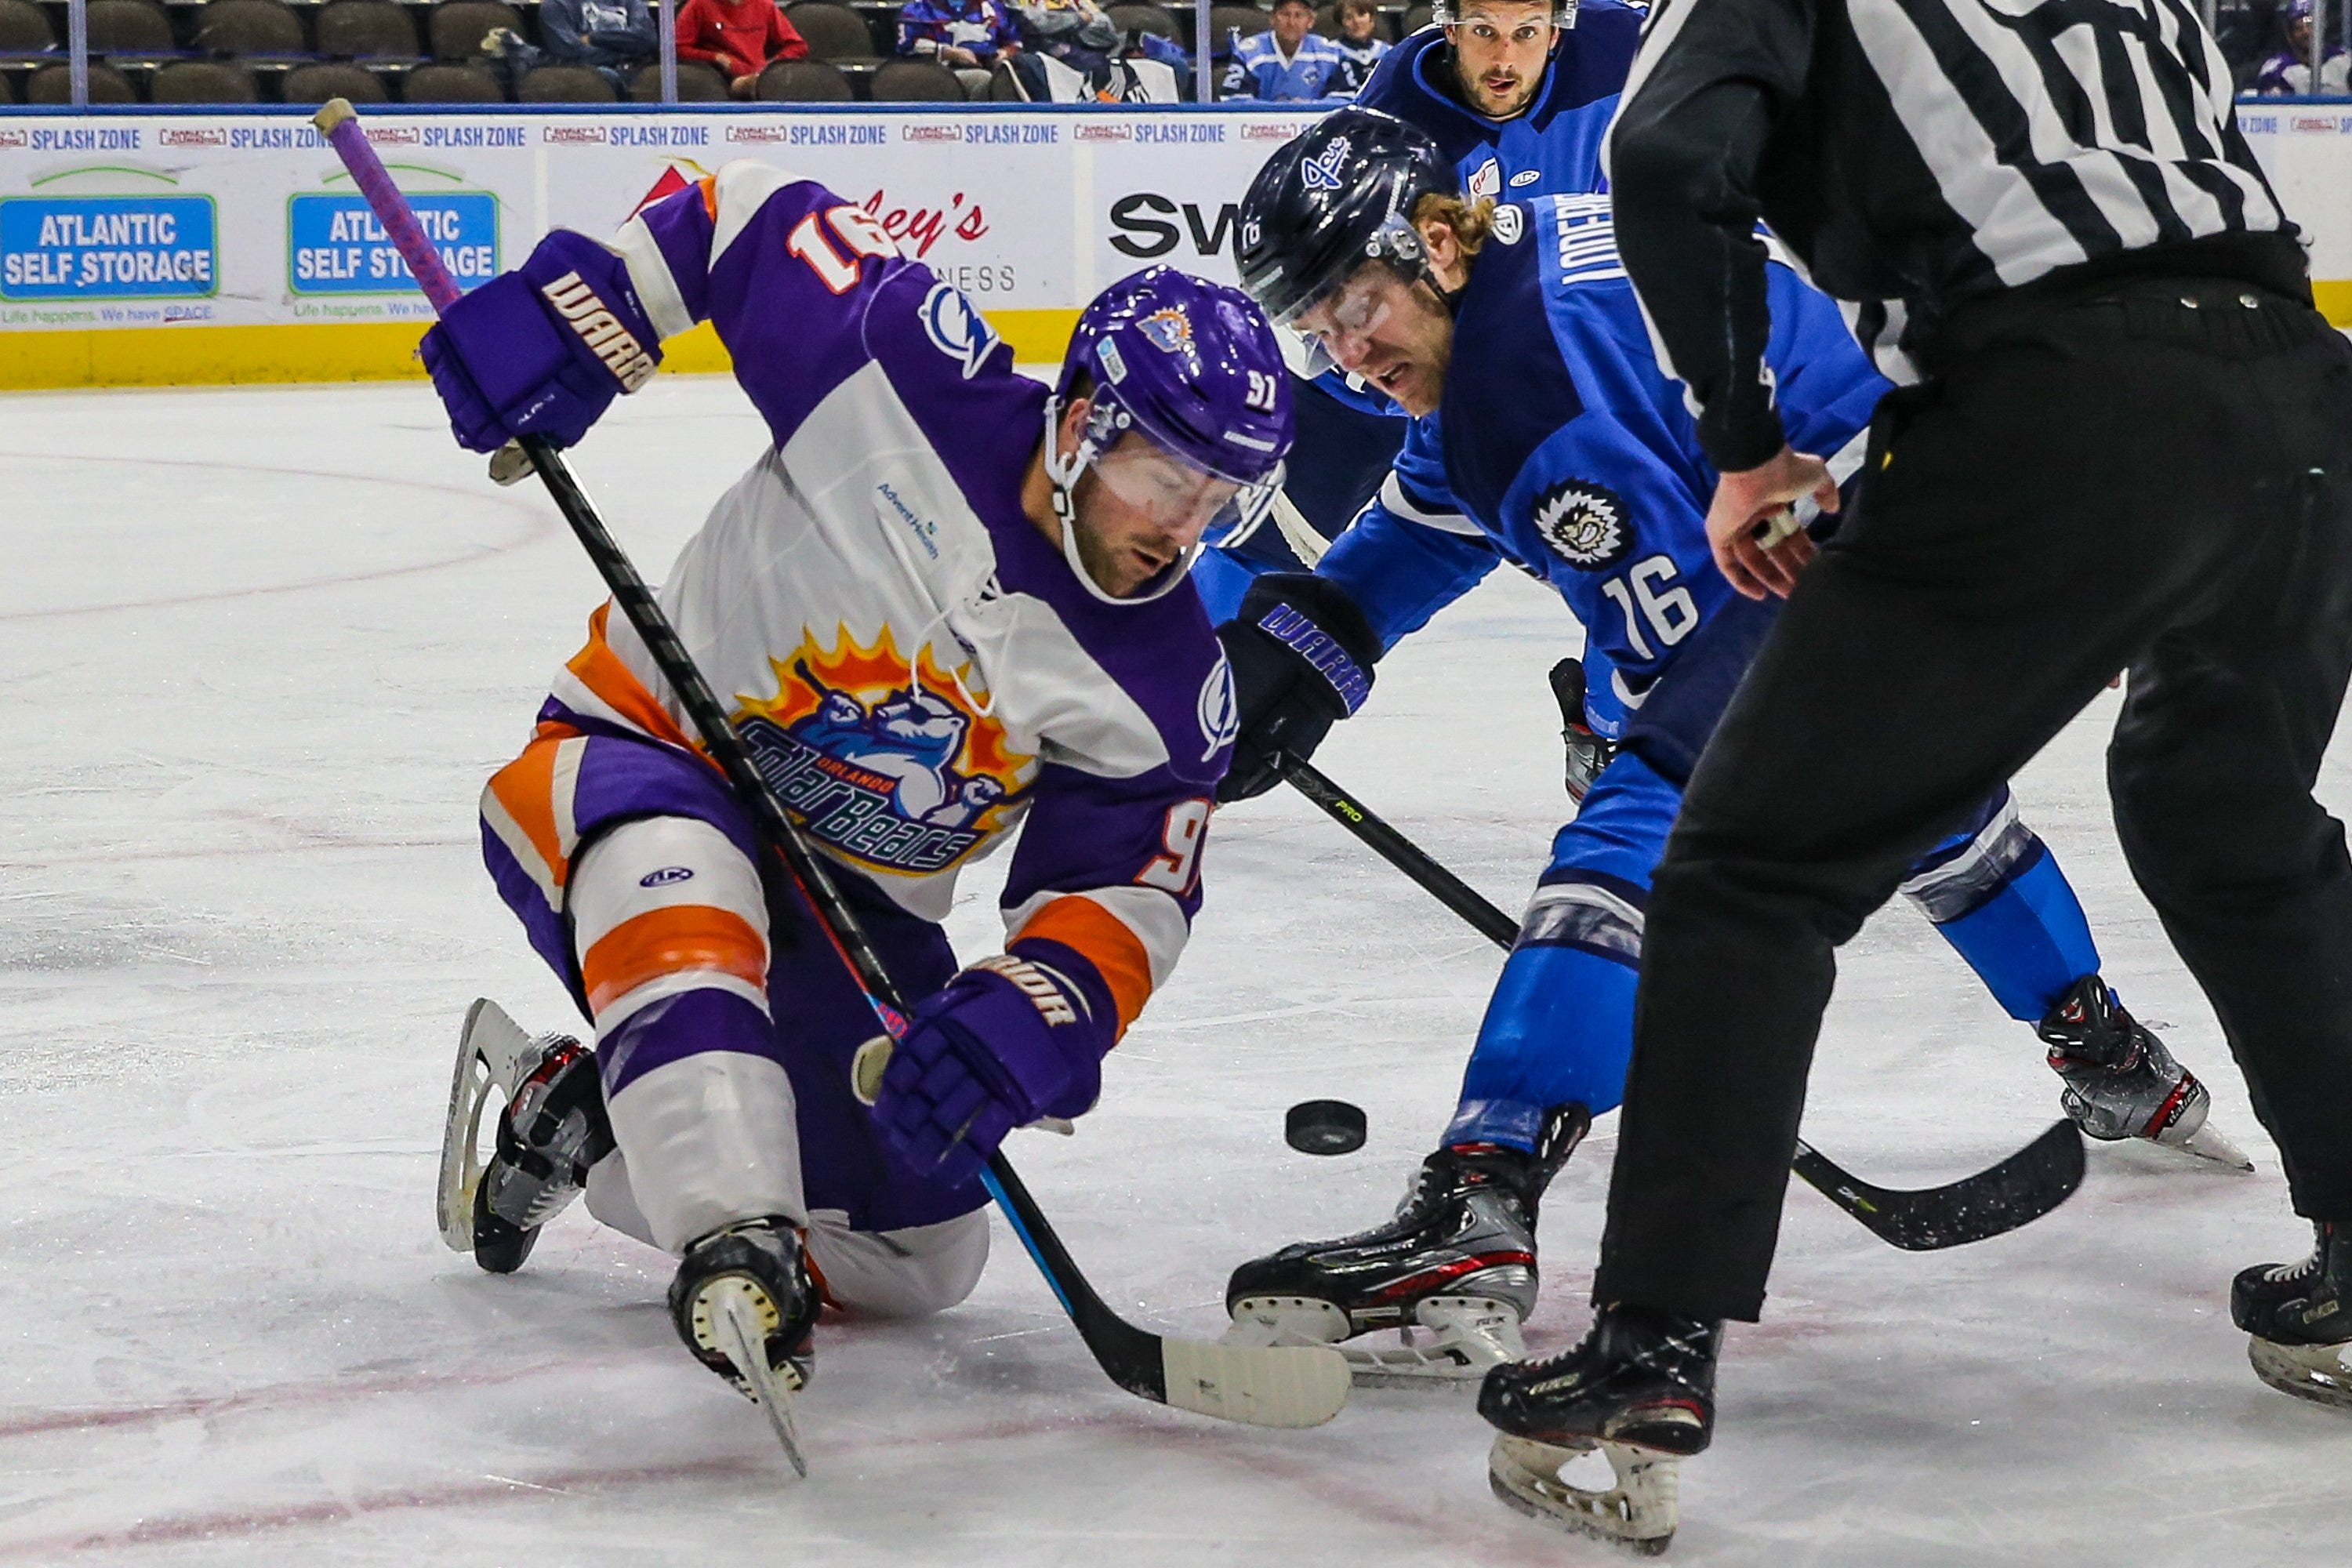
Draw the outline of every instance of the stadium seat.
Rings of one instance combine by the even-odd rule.
[[[46,13],[30,0],[0,0],[0,55],[42,53],[56,48],[58,41]]]
[[[882,58],[875,52],[875,40],[864,19],[847,6],[824,0],[801,0],[786,8],[785,16],[809,44],[809,58],[844,64],[873,63]]]
[[[874,102],[966,102],[969,98],[963,85],[952,71],[929,59],[898,58],[883,63],[875,73],[868,93]]]
[[[1430,25],[1433,19],[1433,7],[1428,4],[1417,4],[1411,6],[1404,14],[1402,26],[1403,35],[1408,36]]]
[[[217,56],[278,58],[307,56],[310,52],[299,17],[279,0],[209,0],[201,9],[194,40],[198,50]]]
[[[407,8],[391,0],[331,0],[316,13],[316,41],[318,53],[331,59],[349,58],[415,59],[421,53],[417,30]]]
[[[991,71],[986,101],[1002,102],[1019,102],[1029,101],[1014,76],[1009,60],[1000,59]]]
[[[773,102],[849,102],[855,96],[846,77],[834,65],[822,60],[806,59],[773,62],[762,71],[754,95],[759,100]]]
[[[259,101],[259,94],[250,70],[237,61],[175,60],[158,68],[150,85],[150,100],[158,104],[248,104]]]
[[[360,66],[345,62],[307,63],[289,72],[282,85],[283,101],[293,104],[320,104],[339,97],[356,103],[378,104],[391,102],[391,95],[376,74]]]
[[[87,34],[89,51],[95,55],[155,56],[174,54],[178,48],[167,14],[154,0],[89,0],[87,8]]]
[[[612,84],[599,70],[588,66],[558,64],[535,67],[518,84],[517,101],[527,103],[614,103],[619,101],[619,95]]]
[[[58,106],[71,103],[70,67],[63,62],[41,66],[28,81],[25,99],[30,105]],[[89,67],[89,101],[93,104],[127,104],[138,101],[136,93],[121,71],[94,61]]]
[[[474,65],[429,62],[408,72],[403,81],[403,98],[405,102],[423,104],[451,103],[497,103],[508,100],[499,82],[488,70]]]
[[[16,94],[12,82],[5,76],[0,76],[0,105],[14,105],[16,101]]]
[[[1123,30],[1130,32],[1140,30],[1171,39],[1181,39],[1181,36],[1176,17],[1170,10],[1157,4],[1125,3],[1108,5],[1106,12],[1112,23]]]
[[[682,60],[677,63],[677,102],[725,102],[730,100],[730,85],[715,66],[700,61]],[[661,102],[661,71],[657,62],[640,68],[632,79],[630,98],[636,102]]]
[[[1245,37],[1272,30],[1270,13],[1255,5],[1221,4],[1213,7],[1211,17],[1213,53],[1220,58],[1228,54],[1228,37],[1234,33]]]
[[[428,25],[432,58],[442,63],[464,62],[484,56],[483,41],[491,31],[505,27],[521,33],[522,21],[515,9],[496,0],[443,0],[430,9]]]

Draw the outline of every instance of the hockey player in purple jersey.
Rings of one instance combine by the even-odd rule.
[[[1199,903],[1202,844],[1234,732],[1230,674],[1185,573],[1204,528],[1266,499],[1291,437],[1286,383],[1270,328],[1244,295],[1162,268],[1113,284],[1085,310],[1055,387],[1013,374],[1010,353],[961,292],[900,254],[869,215],[807,179],[737,163],[633,217],[611,246],[562,230],[445,315],[423,352],[463,445],[487,451],[520,434],[575,443],[614,396],[650,375],[661,341],[710,321],[773,438],[679,555],[659,598],[777,795],[822,853],[915,1006],[871,1111],[849,1091],[852,1055],[875,1031],[867,1004],[806,903],[763,863],[748,815],[688,736],[678,702],[625,621],[597,609],[586,645],[556,677],[530,742],[482,795],[484,854],[499,891],[593,1027],[593,1047],[556,1033],[531,1038],[486,1002],[469,1015],[453,1092],[441,1193],[444,1237],[496,1273],[519,1268],[543,1225],[584,1189],[592,1215],[678,1258],[668,1303],[679,1335],[708,1366],[734,1375],[712,1331],[721,1292],[753,1291],[778,1376],[796,1386],[822,1302],[871,1313],[929,1313],[967,1295],[988,1250],[980,1165],[1012,1127],[1084,1113],[1098,1094],[1101,1060],[1174,965]],[[1003,894],[1004,951],[961,969],[940,928],[961,868],[1003,844],[1024,818]],[[474,1146],[486,1112],[497,1142],[485,1165]]]

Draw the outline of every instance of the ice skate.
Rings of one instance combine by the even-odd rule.
[[[1355,1383],[1363,1386],[1460,1386],[1525,1352],[1519,1327],[1534,1306],[1538,1289],[1535,1231],[1540,1195],[1591,1125],[1583,1107],[1565,1105],[1549,1116],[1535,1154],[1486,1143],[1443,1148],[1427,1157],[1390,1223],[1335,1240],[1296,1244],[1237,1268],[1228,1286],[1229,1342],[1265,1344],[1334,1343],[1376,1331],[1401,1331],[1400,1345],[1341,1346]]]
[[[2272,1386],[2294,1396],[2341,1408],[2352,1409],[2352,1225],[2315,1222],[2313,1254],[2297,1263],[2246,1268],[2232,1281],[2231,1320],[2250,1334],[2249,1358],[2258,1376]]]
[[[490,1272],[511,1273],[526,1259],[541,1227],[583,1191],[589,1168],[613,1148],[593,1054],[568,1035],[527,1036],[497,1005],[484,998],[472,1005],[462,1029],[445,1131],[437,1195],[441,1233],[452,1249],[472,1252],[479,1267]],[[483,1163],[478,1146],[480,1123],[494,1089],[501,1097],[491,1158]]]
[[[810,1376],[809,1342],[822,1302],[809,1271],[798,1230],[786,1219],[768,1218],[724,1227],[690,1245],[668,1289],[668,1305],[679,1336],[700,1361],[761,1406],[795,1473],[807,1475],[793,1417],[793,1397]]]
[[[1500,1432],[1490,1452],[1490,1485],[1501,1501],[1519,1511],[1649,1554],[1664,1552],[1677,1525],[1677,1459],[1703,1451],[1711,1438],[1714,1383],[1721,1325],[1643,1307],[1613,1304],[1601,1309],[1582,1342],[1557,1357],[1493,1369],[1479,1392],[1478,1413]],[[1616,1480],[1606,1491],[1586,1489],[1560,1479],[1561,1467],[1597,1448],[1610,1460]]]
[[[2138,1138],[2242,1171],[2252,1171],[2252,1162],[2227,1137],[2208,1123],[2211,1095],[2192,1072],[2178,1064],[2156,1036],[2133,1018],[2095,973],[2080,979],[2037,1026],[2037,1033],[2050,1047],[2047,1062],[2063,1079],[2062,1107],[2089,1138],[2110,1142]]]

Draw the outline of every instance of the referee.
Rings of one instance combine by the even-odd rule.
[[[1560,1356],[1490,1373],[1480,1409],[1508,1435],[1552,1442],[1584,1435],[1681,1454],[1706,1446],[1720,1320],[1759,1317],[1834,952],[1895,889],[1906,868],[2127,668],[2130,687],[2108,755],[2115,817],[2132,870],[2216,1011],[2318,1243],[2308,1261],[2240,1275],[2231,1302],[2265,1382],[2352,1406],[2339,1352],[2352,1334],[2352,858],[2311,790],[2352,671],[2352,350],[2313,309],[2300,241],[2234,125],[2230,69],[2189,0],[2087,5],[1963,0],[1658,0],[1611,135],[1617,241],[1669,369],[1686,382],[1718,483],[1707,525],[1717,562],[1740,592],[1790,600],[1698,765],[1648,903],[1637,1031],[1588,1339]],[[1836,504],[1823,463],[1787,447],[1764,357],[1769,321],[1759,217],[1837,299],[1895,389],[1874,416],[1857,506],[1822,549],[1760,526],[1801,496]]]

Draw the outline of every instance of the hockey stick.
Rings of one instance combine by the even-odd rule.
[[[1800,1139],[1792,1163],[1794,1173],[1885,1241],[1905,1250],[1935,1250],[1977,1241],[2019,1227],[2053,1210],[2077,1189],[2085,1173],[2085,1157],[2079,1128],[2062,1119],[2021,1150],[1984,1171],[1943,1186],[1909,1190],[1883,1189],[1862,1182]],[[1518,923],[1310,765],[1286,756],[1279,770],[1296,789],[1465,921],[1507,951],[1516,942]]]
[[[1119,1385],[1140,1397],[1221,1418],[1269,1426],[1310,1426],[1330,1419],[1345,1403],[1349,1377],[1344,1359],[1328,1347],[1249,1347],[1163,1338],[1128,1323],[1106,1305],[1077,1267],[1001,1150],[988,1159],[982,1179],[1104,1371]],[[905,1032],[907,1003],[833,878],[771,789],[653,595],[553,447],[541,438],[525,438],[521,448],[681,703],[709,754],[817,917],[816,923],[852,972],[882,1026],[893,1037]],[[371,146],[349,103],[336,99],[314,117],[438,313],[456,302],[460,292]]]

